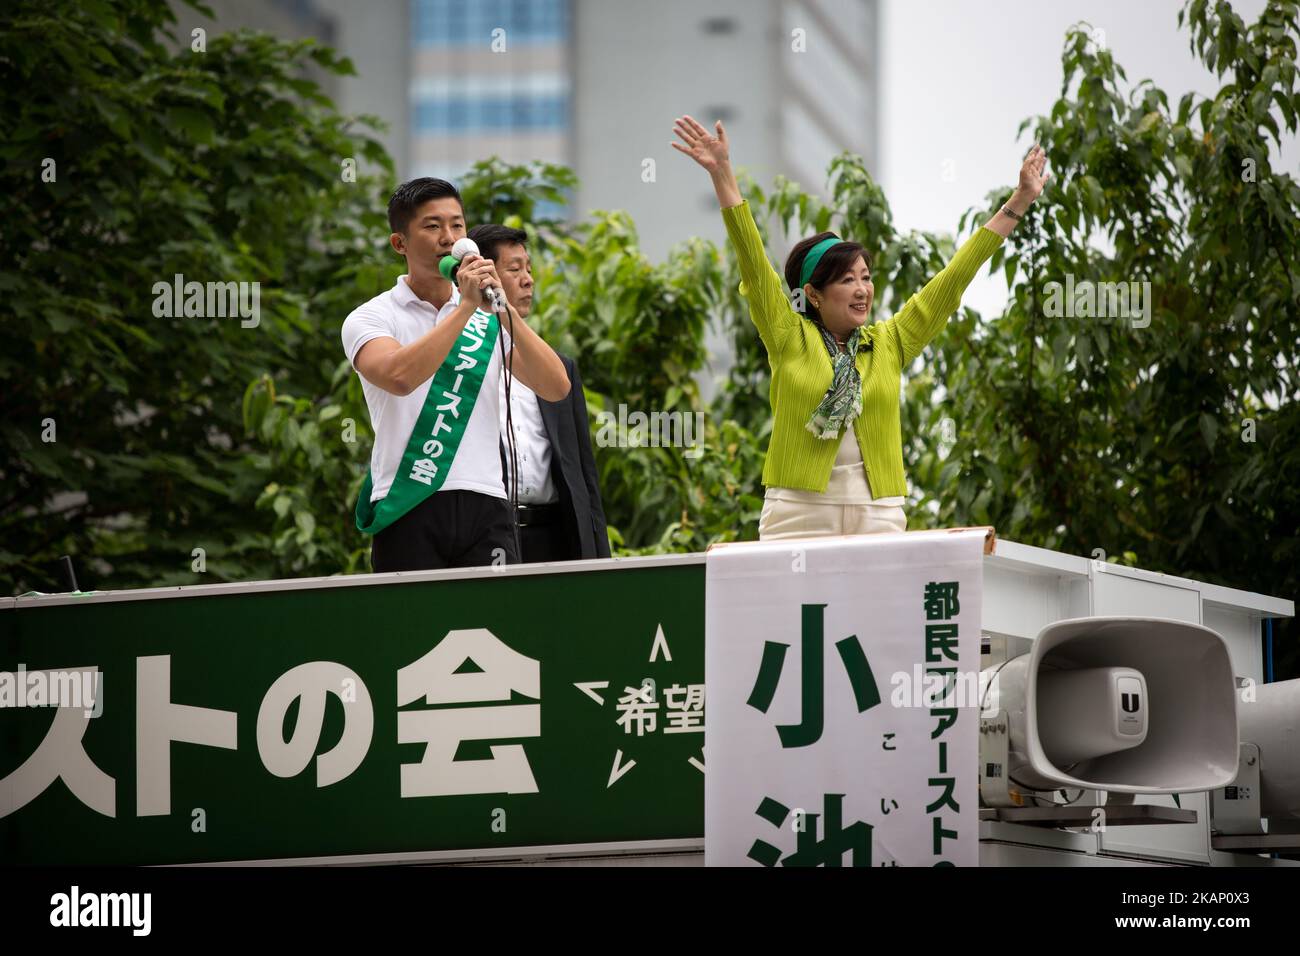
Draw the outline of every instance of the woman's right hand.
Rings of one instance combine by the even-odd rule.
[[[715,123],[716,135],[711,134],[693,118],[688,115],[676,119],[673,129],[686,146],[674,141],[669,144],[679,151],[689,156],[711,174],[729,166],[729,145],[724,128],[720,120]]]

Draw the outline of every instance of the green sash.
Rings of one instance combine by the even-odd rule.
[[[368,473],[356,502],[356,525],[359,531],[373,535],[384,529],[439,489],[445,481],[465,431],[491,361],[499,330],[499,323],[494,315],[477,310],[468,320],[448,355],[432,379],[424,404],[411,435],[388,494],[377,502],[369,501],[373,486],[372,475]]]

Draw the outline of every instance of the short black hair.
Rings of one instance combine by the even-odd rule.
[[[445,180],[429,177],[422,177],[407,181],[398,186],[388,203],[388,218],[391,231],[405,234],[411,220],[420,206],[429,201],[442,198],[454,198],[461,207],[462,217],[464,213],[464,206],[462,198],[455,186]]]
[[[519,244],[526,245],[528,236],[525,230],[497,224],[480,224],[469,230],[466,235],[477,244],[481,255],[495,262],[498,258],[499,248],[503,245]]]
[[[850,241],[842,241],[827,250],[819,260],[809,279],[809,284],[820,291],[829,283],[838,279],[851,269],[860,255],[870,271],[872,265],[870,256],[861,244]],[[822,232],[801,241],[792,249],[787,259],[784,271],[787,283],[792,293],[802,288],[799,281],[805,258],[812,248],[827,238],[840,238],[832,232]],[[805,302],[805,314],[821,321],[820,313],[811,302]]]

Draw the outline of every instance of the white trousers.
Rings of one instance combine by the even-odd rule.
[[[768,499],[764,503],[759,522],[759,537],[762,541],[793,538],[849,535],[905,531],[907,521],[903,507],[866,504],[816,504]]]

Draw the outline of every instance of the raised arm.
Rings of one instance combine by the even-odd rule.
[[[984,226],[1004,238],[1008,237],[1018,222],[1041,193],[1046,183],[1050,177],[1050,173],[1045,173],[1046,157],[1042,146],[1036,143],[1030,150],[1022,164],[1017,186],[1012,196]]]
[[[720,120],[715,122],[716,135],[711,135],[703,126],[687,114],[675,120],[674,129],[685,145],[674,141],[669,144],[694,160],[709,173],[722,209],[738,205],[743,201],[740,190],[729,160],[729,142]]]
[[[960,304],[961,296],[980,268],[1012,230],[1041,192],[1050,174],[1044,174],[1045,152],[1036,143],[1022,164],[1018,186],[1012,196],[990,220],[964,243],[944,269],[928,282],[921,292],[913,295],[898,314],[885,323],[885,332],[894,338],[900,354],[902,367],[906,369],[937,334]]]
[[[689,115],[675,120],[674,130],[683,143],[670,142],[674,148],[690,157],[708,172],[713,183],[729,238],[736,252],[742,279],[739,292],[749,301],[751,317],[770,355],[779,353],[788,335],[801,321],[784,294],[779,276],[768,258],[748,204],[743,199],[729,160],[729,144],[721,120],[715,123],[716,135],[711,134]]]

